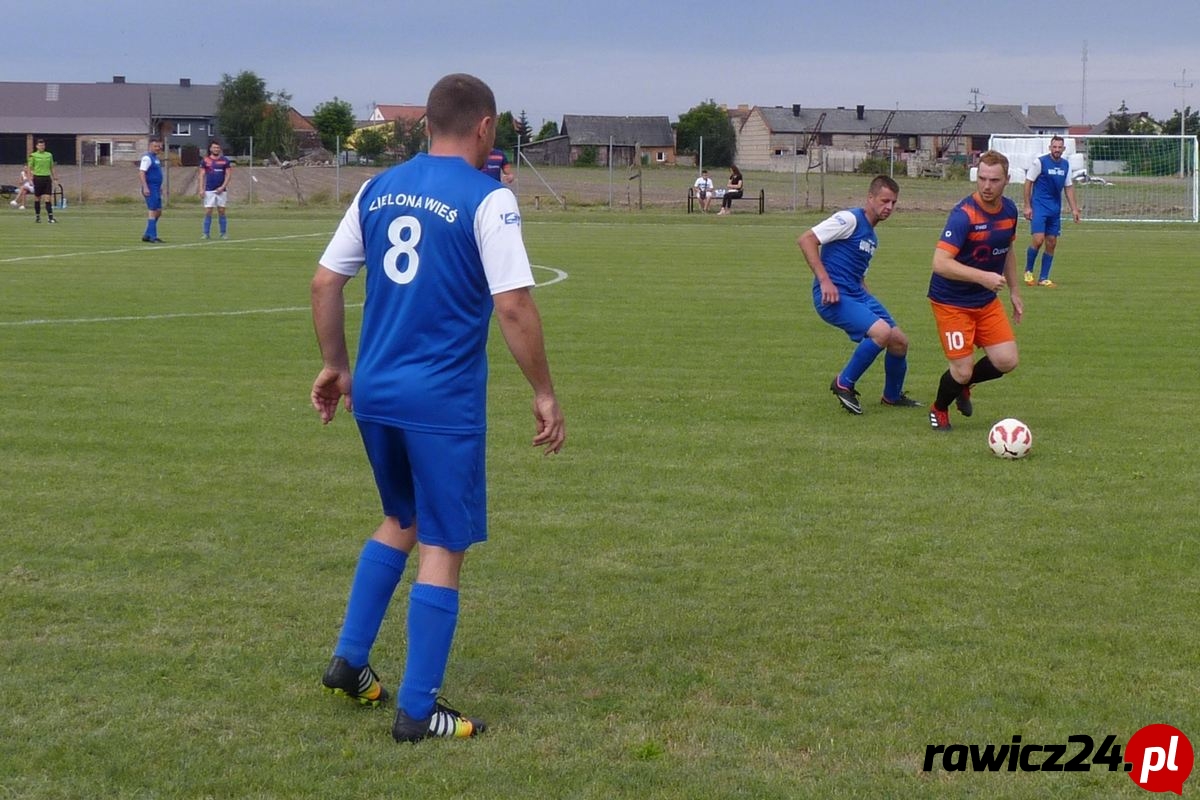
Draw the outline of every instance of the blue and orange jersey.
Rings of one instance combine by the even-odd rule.
[[[209,191],[215,191],[225,185],[226,174],[232,167],[232,163],[225,155],[218,156],[206,155],[201,162],[201,168],[204,172],[205,180],[204,190]]]
[[[484,165],[481,169],[483,172],[498,181],[502,181],[503,169],[510,163],[506,155],[502,149],[496,148],[488,155]]]
[[[937,247],[949,253],[959,262],[970,267],[1003,274],[1007,258],[1016,238],[1018,214],[1016,204],[1007,197],[1001,198],[1000,208],[994,212],[986,210],[979,196],[975,193],[961,201],[950,213]],[[968,308],[980,308],[995,300],[996,294],[974,282],[954,280],[934,273],[930,281],[928,296],[932,301]]]

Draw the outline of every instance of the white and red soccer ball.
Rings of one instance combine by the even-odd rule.
[[[993,454],[999,457],[1009,459],[1017,459],[1026,456],[1031,449],[1033,441],[1031,432],[1028,426],[1019,420],[1012,418],[1006,418],[994,424],[988,434],[988,444]]]

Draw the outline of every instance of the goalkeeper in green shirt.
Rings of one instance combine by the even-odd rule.
[[[57,183],[54,160],[52,154],[46,151],[46,140],[38,138],[35,144],[36,150],[29,156],[28,165],[33,177],[35,201],[35,222],[41,222],[41,209],[44,201],[47,212],[48,223],[55,223],[52,198],[54,184]]]

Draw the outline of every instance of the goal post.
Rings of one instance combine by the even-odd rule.
[[[1064,135],[1065,154],[1071,169],[1071,181],[1084,220],[1109,222],[1200,222],[1200,146],[1196,136],[1164,135]],[[1026,172],[1038,157],[1049,152],[1051,135],[997,135],[990,136],[989,148],[1005,154],[1010,162],[1009,195],[1022,205]],[[1070,208],[1064,203],[1064,213]]]

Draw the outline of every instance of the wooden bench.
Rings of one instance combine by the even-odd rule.
[[[695,186],[689,188],[687,196],[686,205],[687,213],[699,212],[699,196]],[[757,195],[758,214],[765,214],[765,190],[760,189]],[[711,198],[718,206],[723,199],[726,189],[713,189]],[[734,198],[754,201],[756,196],[744,194],[742,198]]]

